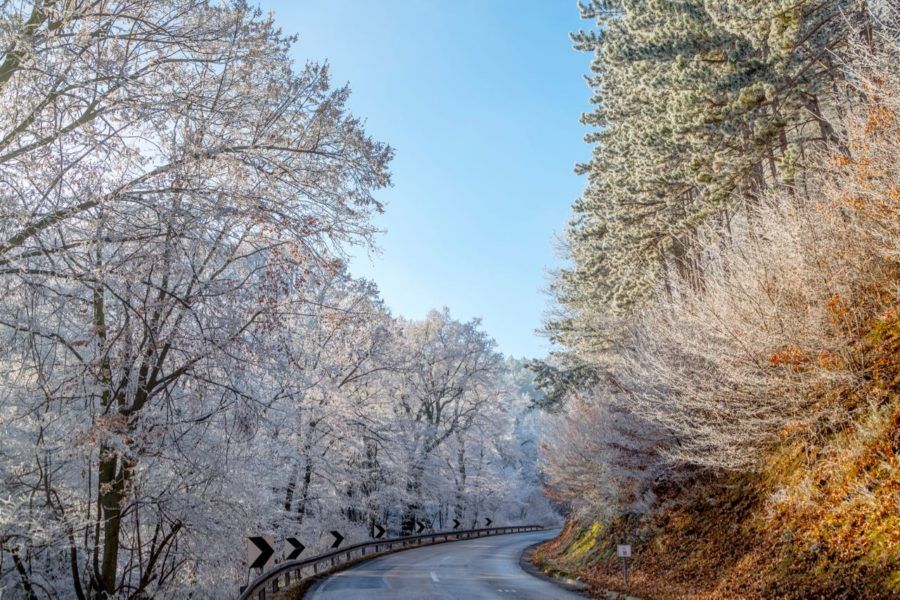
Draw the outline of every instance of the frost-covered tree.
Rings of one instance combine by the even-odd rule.
[[[763,192],[774,185],[801,186],[802,181],[795,181],[799,162],[818,144],[846,151],[846,144],[835,125],[840,107],[836,101],[845,91],[836,65],[848,40],[875,20],[867,3],[853,0],[755,3],[707,0],[674,3],[649,0],[596,2],[581,7],[583,17],[596,20],[596,29],[573,35],[576,48],[594,53],[589,80],[596,108],[583,116],[583,122],[596,129],[585,138],[594,148],[592,160],[577,169],[589,178],[584,194],[575,204],[566,247],[572,265],[560,273],[553,290],[567,311],[551,323],[551,332],[571,347],[588,338],[595,348],[604,337],[604,315],[620,315],[650,302],[654,295],[685,279],[696,289],[703,285],[703,266],[699,229],[709,223],[725,224],[721,236],[727,241],[727,227],[736,212],[752,207]]]
[[[404,438],[409,468],[406,484],[411,499],[403,525],[405,531],[413,531],[415,520],[424,517],[420,500],[427,473],[435,452],[456,435],[460,435],[474,424],[490,400],[494,381],[500,369],[500,356],[494,351],[494,342],[479,330],[477,321],[464,324],[451,319],[448,311],[431,311],[424,321],[403,323],[401,343],[409,358],[396,383],[398,434]],[[465,446],[460,446],[459,451],[465,452]]]
[[[227,597],[245,576],[243,538],[263,532],[299,536],[312,552],[327,545],[321,534],[339,526],[350,539],[365,538],[376,522],[398,534],[415,506],[417,518],[442,527],[454,514],[474,523],[489,513],[499,521],[553,515],[538,493],[532,454],[518,450],[520,407],[492,341],[476,322],[460,323],[444,311],[415,322],[390,315],[373,283],[352,278],[345,265],[348,247],[373,244],[372,215],[383,209],[374,194],[390,182],[391,148],[368,137],[361,122],[347,111],[348,88],[331,88],[326,65],[292,63],[289,39],[243,0],[17,1],[0,3],[0,591],[27,598]]]
[[[0,65],[0,92],[3,96],[0,237],[0,326],[4,349],[3,490],[9,496],[0,534],[4,558],[2,581],[15,581],[27,596],[147,596],[195,583],[207,564],[222,558],[203,549],[201,538],[238,508],[228,464],[234,441],[251,434],[257,414],[271,399],[259,396],[255,382],[272,356],[273,346],[258,341],[304,302],[306,274],[326,267],[343,245],[368,240],[370,213],[380,209],[371,192],[388,183],[389,148],[369,139],[344,108],[347,89],[329,90],[326,68],[312,64],[295,71],[287,54],[289,42],[247,5],[149,1],[133,3],[7,3],[2,8],[4,57]]]

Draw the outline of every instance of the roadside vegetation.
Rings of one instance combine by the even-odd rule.
[[[583,10],[599,27],[574,37],[579,47],[595,52],[591,80],[597,109],[584,118],[595,127],[593,160],[582,168],[589,178],[568,234],[569,267],[559,272],[554,289],[559,309],[547,328],[561,350],[534,368],[547,395],[543,407],[556,414],[554,426],[542,450],[549,491],[572,509],[565,532],[535,555],[542,566],[586,578],[597,590],[622,587],[616,543],[632,543],[635,557],[629,591],[651,598],[887,598],[900,596],[900,203],[900,83],[897,6],[888,2],[593,2]]]

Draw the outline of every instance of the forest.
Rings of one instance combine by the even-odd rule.
[[[498,522],[540,522],[556,515],[540,490],[536,466],[538,420],[523,395],[531,378],[520,363],[503,358],[478,321],[461,322],[439,308],[417,321],[390,314],[373,283],[355,278],[346,270],[349,250],[374,246],[377,191],[391,184],[392,147],[371,138],[347,107],[349,88],[331,86],[327,64],[293,64],[288,52],[295,40],[280,33],[270,17],[243,1],[4,1],[0,7],[0,389],[0,592],[23,598],[234,597],[247,578],[246,537],[265,533],[299,538],[312,554],[330,546],[329,529],[340,529],[348,542],[368,539],[375,523],[397,536],[419,523],[440,530],[457,518],[469,529],[491,518]]]
[[[613,590],[659,599],[900,598],[900,5],[894,0],[590,0],[578,6],[586,28],[570,36],[587,69],[586,162],[575,167],[585,183],[560,243],[564,262],[552,275],[544,334],[551,351],[528,360],[506,356],[482,324],[439,305],[419,319],[392,312],[375,282],[353,275],[352,257],[378,250],[382,194],[393,184],[394,147],[370,135],[365,118],[350,111],[350,86],[333,84],[328,63],[293,59],[298,40],[248,0],[4,0],[0,13],[0,596],[18,598],[229,598],[247,583],[246,539],[261,534],[300,539],[311,556],[329,549],[332,529],[357,543],[383,527],[389,536],[495,524],[565,525],[531,556],[538,569],[583,581],[598,598]],[[633,547],[628,586],[622,580],[617,544]]]
[[[556,415],[542,446],[542,467],[552,494],[572,508],[565,533],[538,557],[546,568],[588,578],[596,590],[623,588],[616,543],[635,545],[631,593],[654,598],[887,598],[900,596],[900,167],[900,8],[895,2],[875,0],[776,1],[700,0],[673,3],[648,0],[595,0],[580,7],[591,27],[572,36],[576,47],[593,55],[588,81],[593,108],[582,116],[594,154],[580,169],[588,183],[575,204],[564,248],[569,263],[556,273],[552,290],[557,306],[546,327],[558,350],[533,365],[546,396],[542,405]]]

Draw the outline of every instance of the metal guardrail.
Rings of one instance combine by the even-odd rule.
[[[314,557],[284,562],[254,579],[240,595],[238,600],[265,600],[268,593],[286,589],[320,573],[324,569],[329,569],[372,554],[404,548],[409,548],[487,536],[544,530],[544,526],[534,525],[527,525],[452,531],[448,531],[371,541],[353,545]]]

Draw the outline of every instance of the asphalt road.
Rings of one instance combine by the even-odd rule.
[[[439,600],[485,598],[550,600],[559,599],[576,599],[584,600],[584,596],[569,592],[552,583],[524,572],[518,564],[524,548],[554,536],[556,531],[544,531],[482,538],[434,545],[395,553],[362,563],[324,579],[313,586],[305,597],[316,600],[391,599]]]

